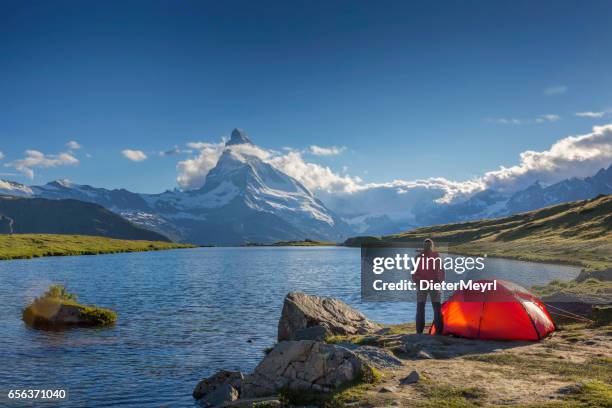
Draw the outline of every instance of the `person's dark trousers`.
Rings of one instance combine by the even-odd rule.
[[[443,329],[443,322],[441,310],[441,292],[432,290],[428,291],[423,291],[417,290],[416,326],[416,330],[419,334],[423,332],[425,325],[425,306],[428,295],[431,297],[431,301],[434,313],[434,324],[436,327],[436,333],[441,334]]]

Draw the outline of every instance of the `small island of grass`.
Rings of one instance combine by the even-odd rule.
[[[151,251],[195,247],[192,245],[159,241],[150,241],[115,239],[97,236],[53,234],[0,234],[0,260],[21,259],[50,256],[91,255],[127,252]]]
[[[68,292],[62,285],[51,285],[47,291],[41,296],[35,299],[29,306],[24,309],[22,316],[25,323],[34,328],[47,329],[60,329],[72,327],[95,327],[108,326],[114,324],[117,318],[117,313],[109,309],[97,307],[92,305],[85,305],[78,303],[76,295]]]

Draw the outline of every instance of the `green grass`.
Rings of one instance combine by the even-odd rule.
[[[94,236],[49,234],[0,234],[0,260],[21,259],[49,256],[92,255],[125,252],[150,251],[193,247],[192,245],[155,241],[147,241],[125,240]]]
[[[515,354],[499,354],[488,354],[468,356],[466,359],[483,362],[499,366],[505,366],[512,367],[522,375],[529,376],[538,372],[545,372],[554,374],[563,380],[580,381],[599,381],[607,383],[612,383],[612,360],[608,358],[594,358],[585,362],[574,362],[561,360],[553,358],[533,358],[533,356],[527,356],[523,357]]]
[[[467,255],[503,257],[538,262],[548,262],[578,265],[595,271],[612,267],[612,194],[589,200],[571,202],[503,218],[482,220],[463,223],[440,225],[415,229],[404,233],[382,237],[384,242],[413,242],[419,245],[426,238],[432,238],[436,242],[449,244],[439,249],[448,252]]]
[[[591,381],[579,385],[576,390],[568,395],[565,400],[570,403],[577,403],[574,405],[598,408],[607,408],[612,406],[612,386],[610,383],[606,383],[599,381]]]
[[[414,407],[431,408],[469,408],[476,407],[481,405],[481,400],[486,396],[485,391],[479,388],[475,387],[448,386],[440,383],[434,379],[422,379],[416,384],[416,388],[426,399],[414,403]]]
[[[274,246],[337,246],[337,244],[333,242],[325,241],[316,241],[305,239],[307,240],[301,241],[280,241],[274,244]]]
[[[579,282],[575,280],[569,281],[562,281],[558,279],[554,279],[546,285],[537,285],[532,287],[532,289],[538,296],[545,296],[557,293],[566,293],[582,295],[596,296],[606,298],[612,298],[612,281],[602,281],[592,278]]]
[[[76,309],[82,322],[80,326],[106,326],[114,324],[117,319],[117,314],[112,310],[91,305],[85,305],[78,303],[76,295],[68,292],[62,285],[53,284],[42,296],[35,299],[23,312],[23,320],[28,324],[34,327],[45,327],[59,328],[65,325],[50,322],[48,316],[50,311],[57,311],[63,306],[70,306]]]

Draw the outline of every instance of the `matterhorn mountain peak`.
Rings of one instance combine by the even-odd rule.
[[[226,144],[226,146],[236,145],[243,144],[252,144],[251,140],[249,138],[244,130],[237,128],[235,128],[232,132],[230,138],[230,139]]]

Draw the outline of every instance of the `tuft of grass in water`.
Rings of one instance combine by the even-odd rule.
[[[56,284],[52,284],[44,294],[43,293],[42,299],[49,298],[55,298],[64,301],[75,301],[76,303],[77,298],[76,294],[73,294],[67,291],[63,285]]]
[[[57,284],[52,284],[43,295],[35,299],[28,307],[23,310],[22,317],[25,322],[33,327],[50,328],[60,328],[64,326],[60,323],[56,323],[52,321],[52,317],[47,316],[49,310],[58,310],[63,306],[69,306],[75,308],[78,312],[79,317],[82,321],[80,325],[85,326],[106,326],[114,324],[117,319],[117,313],[112,310],[91,305],[83,305],[77,302],[77,296],[67,291],[64,286]]]
[[[151,251],[195,247],[191,245],[168,242],[128,240],[116,239],[96,236],[49,234],[0,234],[0,260],[21,259],[26,259],[39,257],[52,256],[91,255],[126,252]]]

